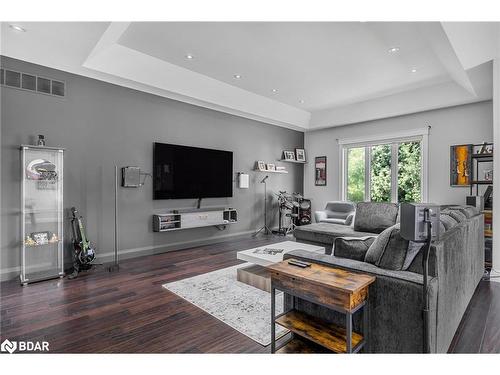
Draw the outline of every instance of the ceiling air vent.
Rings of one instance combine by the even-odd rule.
[[[1,68],[0,73],[0,84],[4,86],[50,95],[60,97],[65,97],[66,91],[66,82],[59,80],[53,80],[49,78],[42,77],[28,73],[12,71],[7,69]]]

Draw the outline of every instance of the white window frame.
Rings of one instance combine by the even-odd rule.
[[[421,161],[422,165],[421,170],[421,198],[422,202],[428,202],[428,140],[430,127],[363,137],[338,139],[340,153],[339,158],[341,164],[339,170],[339,180],[341,184],[342,200],[347,200],[347,152],[349,148],[365,147],[365,162],[365,201],[370,201],[371,193],[370,191],[371,187],[370,180],[371,150],[370,146],[374,146],[384,144],[391,144],[391,160],[397,160],[398,150],[398,144],[406,142],[417,141],[421,141]],[[397,204],[397,191],[398,163],[391,163],[391,200]]]

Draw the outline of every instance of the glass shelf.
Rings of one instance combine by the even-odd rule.
[[[21,154],[22,181],[21,188],[21,211],[22,216],[21,225],[21,269],[20,280],[23,285],[34,282],[51,278],[62,277],[64,273],[63,250],[63,190],[64,168],[63,161],[64,149],[26,145],[21,145]]]

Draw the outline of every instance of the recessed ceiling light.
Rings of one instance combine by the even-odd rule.
[[[299,100],[300,105],[301,104],[304,104],[305,102],[305,101],[301,99],[302,100]]]
[[[240,74],[236,74],[232,76],[234,77],[232,78],[237,79],[241,79],[241,75]]]
[[[188,54],[184,57],[186,57],[186,59],[190,60],[194,59],[194,56],[192,54]]]
[[[16,31],[21,32],[26,32],[26,29],[23,28],[17,25],[11,25],[13,24],[9,25],[10,28]]]
[[[400,48],[398,47],[393,47],[389,49],[388,52],[391,53],[395,53],[399,52]]]
[[[416,67],[415,69],[414,67],[412,70],[411,68],[411,73],[416,73],[417,71]]]
[[[277,93],[279,91],[276,89],[272,89],[272,90],[273,93]]]

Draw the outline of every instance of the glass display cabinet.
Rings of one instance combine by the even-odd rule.
[[[37,281],[64,276],[63,247],[63,163],[64,149],[41,146],[21,145],[21,211],[21,269],[20,280],[23,285]]]

